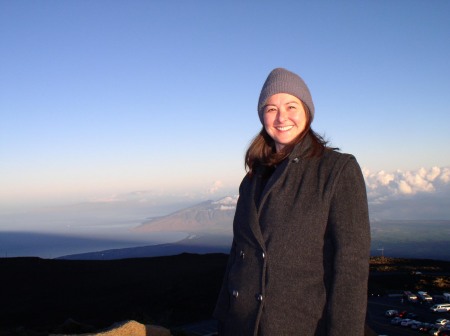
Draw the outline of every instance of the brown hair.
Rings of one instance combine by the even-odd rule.
[[[291,143],[286,145],[281,151],[277,152],[275,148],[275,143],[263,126],[262,130],[255,136],[246,152],[245,159],[245,167],[248,172],[249,176],[253,175],[256,166],[261,165],[268,167],[273,167],[277,165],[287,157],[289,156],[295,146],[303,140],[306,136],[310,136],[312,143],[305,157],[319,157],[327,147],[328,142],[310,128],[312,120],[309,108],[301,101],[306,113],[307,119],[304,131],[301,132]]]

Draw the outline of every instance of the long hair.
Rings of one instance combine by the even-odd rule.
[[[250,177],[253,176],[256,166],[260,165],[268,167],[273,167],[277,165],[287,157],[289,156],[295,146],[302,141],[302,139],[308,136],[312,139],[312,143],[306,155],[309,158],[321,156],[327,147],[328,141],[324,140],[324,138],[312,130],[310,126],[312,121],[310,112],[307,106],[302,102],[301,102],[305,110],[307,119],[305,129],[290,143],[284,146],[281,150],[277,152],[275,147],[275,143],[263,126],[262,130],[254,137],[246,152],[245,159],[245,167]]]

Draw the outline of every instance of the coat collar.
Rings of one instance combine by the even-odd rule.
[[[296,145],[290,154],[289,157],[290,160],[300,159],[308,154],[308,153],[311,148],[313,142],[312,137],[308,132],[303,139]]]

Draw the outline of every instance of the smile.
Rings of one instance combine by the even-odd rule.
[[[293,128],[292,124],[291,126],[282,126],[274,127],[279,131],[288,131],[292,129]]]

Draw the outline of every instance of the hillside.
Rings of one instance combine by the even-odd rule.
[[[97,330],[108,327],[115,322],[131,319],[143,323],[167,326],[174,326],[210,318],[221,283],[227,258],[227,254],[207,254],[203,255],[181,254],[177,256],[101,261],[58,260],[34,258],[0,258],[1,284],[0,335],[9,335],[13,334],[30,335],[35,333],[22,333],[27,330],[37,331],[37,335],[47,335],[67,320],[72,319]]]
[[[168,215],[152,219],[143,223],[135,228],[134,231],[141,232],[162,232],[173,231],[209,233],[230,235],[237,201],[237,196],[233,197],[229,196],[216,201],[209,201],[203,202],[197,205],[180,210]]]
[[[113,260],[63,260],[32,258],[0,258],[0,269],[1,277],[0,296],[3,302],[0,306],[0,335],[46,335],[50,332],[63,329],[64,323],[70,319],[78,322],[85,328],[91,326],[89,331],[107,328],[117,321],[134,320],[146,324],[154,324],[172,328],[194,322],[210,319],[221,284],[228,254],[183,254],[172,256]],[[422,289],[437,293],[450,290],[450,262],[416,259],[372,258],[369,285],[369,294],[397,292],[407,289],[417,290]]]
[[[421,290],[427,291],[434,294],[442,294],[442,292],[450,292],[450,262],[446,261],[425,259],[386,258],[386,257],[372,257],[370,263],[369,292],[377,294],[400,293],[405,290],[409,290],[415,292]]]

